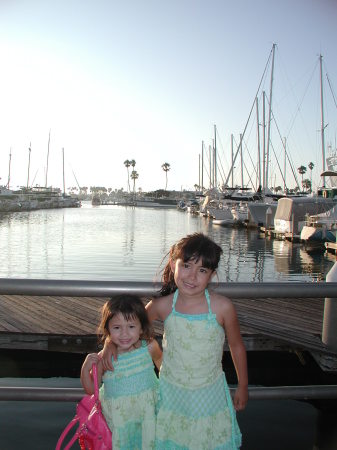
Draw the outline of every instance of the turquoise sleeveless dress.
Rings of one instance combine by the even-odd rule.
[[[144,340],[140,348],[129,352],[118,355],[118,359],[114,363],[114,371],[106,371],[102,379],[103,383],[100,389],[100,398],[102,406],[102,411],[112,432],[113,449],[128,450],[150,450],[155,448],[155,412],[158,390],[158,380],[154,370],[153,361]]]
[[[159,395],[156,434],[156,450],[163,450],[233,450],[241,447],[241,436],[225,376],[222,367],[222,359],[225,334],[211,310],[209,293],[205,289],[205,294],[208,306],[208,313],[196,315],[183,314],[176,311],[175,307],[178,296],[178,289],[173,298],[172,311],[165,321],[164,325],[163,348],[163,361],[160,372]]]

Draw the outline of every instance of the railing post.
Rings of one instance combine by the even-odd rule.
[[[322,334],[322,342],[333,350],[337,350],[337,297],[332,298],[325,298]],[[326,282],[337,282],[337,260],[333,266],[328,273],[326,277]]]

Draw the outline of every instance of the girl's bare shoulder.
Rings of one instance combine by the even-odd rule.
[[[211,306],[214,313],[221,314],[227,314],[235,311],[235,308],[231,299],[227,297],[212,291],[211,293],[210,291],[211,302]]]
[[[172,309],[173,294],[170,294],[170,295],[162,297],[156,297],[151,300],[147,305],[146,307],[148,312],[153,318],[157,318],[163,320],[169,315]]]

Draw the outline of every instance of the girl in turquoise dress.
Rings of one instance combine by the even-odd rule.
[[[163,350],[163,360],[160,372],[160,389],[158,405],[156,433],[156,449],[185,450],[233,450],[241,447],[241,435],[236,419],[235,412],[245,408],[248,398],[248,384],[246,352],[241,336],[235,308],[229,299],[214,292],[209,292],[207,286],[216,272],[222,251],[220,247],[203,234],[197,233],[183,238],[171,248],[168,262],[163,273],[162,297],[154,299],[148,303],[147,310],[150,321],[161,319],[164,323]],[[238,386],[235,393],[233,406],[222,365],[222,358],[225,333],[238,378]]]
[[[155,449],[155,410],[157,398],[157,385],[158,381],[154,370],[153,361],[159,369],[161,363],[162,353],[156,340],[151,339],[151,328],[144,305],[140,298],[133,295],[121,295],[112,298],[103,305],[99,331],[103,343],[107,340],[114,344],[117,352],[117,359],[114,363],[114,371],[104,371],[103,362],[99,354],[93,353],[87,356],[82,366],[81,373],[81,380],[83,387],[87,394],[94,394],[94,385],[91,370],[93,363],[97,364],[98,382],[102,384],[100,391],[100,398],[102,406],[102,411],[112,432],[113,449],[130,450]]]

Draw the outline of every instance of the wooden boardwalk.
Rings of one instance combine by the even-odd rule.
[[[102,297],[63,297],[0,295],[0,349],[25,349],[58,351],[83,353],[97,350],[96,330],[99,320],[100,308],[107,299]],[[322,322],[324,305],[324,299],[313,298],[293,299],[270,299],[233,299],[238,315],[242,334],[248,351],[277,350],[289,350],[298,352],[309,351],[324,370],[337,372],[337,354],[329,351],[321,341]],[[155,333],[160,336],[162,332],[162,323],[155,323]]]

